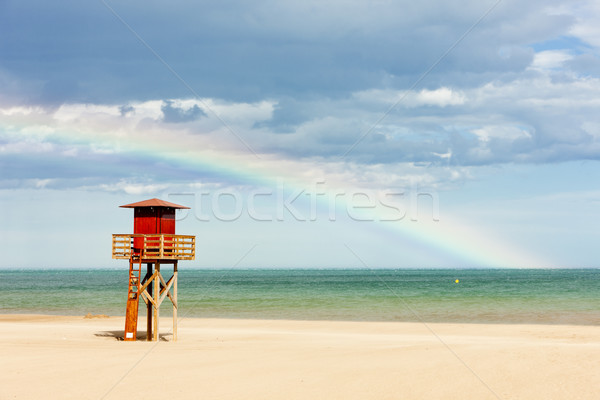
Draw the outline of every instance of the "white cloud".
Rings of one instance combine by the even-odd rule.
[[[433,90],[423,89],[419,91],[408,91],[385,89],[372,89],[353,93],[352,98],[364,103],[372,105],[391,106],[395,104],[400,108],[412,108],[424,106],[432,106],[443,107],[464,104],[467,100],[464,92],[446,87],[441,87]]]
[[[576,21],[571,28],[569,33],[583,40],[596,48],[596,54],[598,54],[598,49],[600,49],[600,26],[598,22],[600,19],[600,4],[596,1],[580,1],[578,2],[573,2],[563,6],[562,11],[575,16]]]
[[[35,182],[34,184],[36,189],[41,189],[45,188],[55,180],[51,179],[38,179],[40,180],[35,180]]]
[[[144,195],[153,194],[164,190],[170,186],[167,184],[145,183],[139,183],[133,182],[126,180],[119,180],[118,182],[110,184],[100,184],[100,190],[108,192],[123,192],[127,194],[134,195]],[[97,188],[89,188],[93,190],[97,190]]]
[[[154,120],[158,120],[162,117],[162,112],[161,108],[164,103],[160,100],[150,100],[148,101],[131,103],[128,105],[134,108],[133,112],[136,120],[149,119]]]
[[[566,61],[571,60],[573,57],[570,51],[562,50],[548,50],[546,51],[542,51],[535,54],[531,67],[536,70],[546,70],[557,69],[562,67]]]
[[[0,109],[0,113],[6,116],[10,116],[17,115],[25,116],[42,111],[41,107],[27,106],[8,106],[10,107]]]
[[[422,89],[416,96],[416,106],[423,105],[433,105],[443,107],[450,105],[460,105],[465,103],[466,98],[463,92],[455,91],[445,87],[434,90],[430,90]]]
[[[84,104],[64,104],[60,106],[58,110],[53,113],[54,120],[63,121],[70,121],[77,120],[82,118],[91,117],[97,118],[101,116],[106,116],[115,117],[120,115],[121,113],[118,106],[111,105],[91,104],[88,103]]]
[[[482,126],[481,128],[473,129],[472,131],[479,139],[481,141],[485,143],[489,142],[492,138],[499,139],[509,141],[513,141],[519,139],[532,139],[532,133],[527,129],[521,127],[508,125],[510,126]]]
[[[0,152],[6,155],[10,154],[15,155],[21,154],[22,155],[32,155],[42,153],[51,153],[56,151],[56,145],[50,142],[43,141],[33,137],[24,137],[17,140],[14,138],[6,143],[0,144]]]

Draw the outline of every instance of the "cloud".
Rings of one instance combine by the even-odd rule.
[[[560,6],[555,9],[557,13],[567,13],[573,15],[576,21],[571,27],[569,31],[573,36],[580,38],[596,48],[600,47],[600,28],[597,23],[597,22],[600,17],[600,5],[596,2],[590,1],[588,2],[578,2],[566,5]]]
[[[464,104],[466,99],[463,92],[446,87],[441,87],[432,90],[424,89],[417,91],[386,90],[374,89],[353,93],[352,97],[365,103],[371,103],[364,105],[368,106],[374,103],[389,107],[393,105],[404,108],[414,108],[424,106],[432,106],[443,107]]]
[[[171,100],[166,100],[161,108],[163,115],[163,121],[169,123],[175,123],[188,122],[193,121],[206,116],[205,112],[195,104],[189,108],[183,108],[172,105],[175,103]]]
[[[167,67],[101,4],[74,3],[61,14],[41,1],[38,8],[7,1],[0,19],[0,37],[19,39],[0,41],[4,56],[0,73],[0,129],[3,179],[14,184],[38,180],[48,187],[65,184],[124,189],[114,182],[133,182],[132,185],[195,184],[199,180],[236,180],[234,170],[247,175],[331,176],[333,180],[370,184],[400,183],[420,180],[434,186],[467,179],[476,167],[512,163],[547,163],[600,158],[598,46],[594,17],[599,9],[591,2],[576,3],[504,0],[438,63],[434,64],[488,9],[489,5],[464,0],[459,5],[428,1],[408,7],[392,2],[328,2],[275,3],[264,1],[184,5],[176,1],[169,8],[136,2],[114,5],[115,10],[169,66]],[[412,85],[432,66],[417,86]]]
[[[571,60],[573,57],[569,51],[561,50],[548,50],[536,53],[531,68],[541,70],[553,69],[557,69],[563,66],[565,62]]]
[[[124,105],[119,107],[119,110],[122,116],[125,116],[131,113],[135,113],[135,109],[133,106],[129,105]]]
[[[136,182],[132,180],[121,179],[115,183],[107,184],[100,184],[100,190],[108,192],[124,192],[125,194],[136,195],[144,195],[153,194],[164,190],[170,186],[169,184],[144,183]]]
[[[371,89],[406,89],[443,54],[489,9],[489,4],[468,0],[450,4],[427,0],[411,6],[394,2],[332,1],[325,5],[316,1],[276,3],[264,0],[250,3],[235,1],[207,4],[191,4],[176,1],[166,5],[136,1],[112,5],[113,9],[152,49],[148,48],[102,4],[70,1],[59,11],[39,0],[26,3],[14,1],[5,2],[0,22],[0,49],[3,55],[2,70],[20,82],[21,91],[11,91],[11,96],[46,105],[65,103],[121,103],[159,99],[180,99],[192,96],[191,88],[198,96],[240,102],[255,102],[263,99],[310,97],[336,98]],[[512,0],[504,0],[434,68],[423,83],[424,89],[433,90],[443,87],[478,85],[494,76],[525,71],[531,60],[530,44],[568,34],[574,35],[594,43],[593,19],[585,15],[586,7],[596,10],[589,2],[579,8],[563,6],[561,1],[531,1],[526,4]],[[168,66],[155,57],[154,50]]]
[[[528,78],[505,82],[495,81],[471,89],[439,88],[408,92],[371,90],[356,92],[345,98],[297,99],[282,105],[296,107],[301,118],[291,115],[289,124],[277,111],[283,109],[275,102],[238,103],[208,98],[199,100],[191,99],[153,100],[128,104],[125,114],[122,105],[90,104],[70,104],[51,110],[38,107],[14,107],[0,109],[4,127],[0,136],[3,178],[15,184],[33,179],[50,180],[46,187],[72,184],[104,190],[123,180],[135,183],[139,178],[145,186],[155,184],[192,185],[201,180],[216,182],[222,179],[242,182],[242,176],[275,176],[279,173],[300,178],[326,176],[333,181],[374,186],[390,184],[406,185],[416,181],[439,187],[469,178],[474,167],[510,163],[549,163],[600,158],[600,119],[595,112],[600,105],[596,95],[600,89],[600,78],[573,76],[556,80],[557,73],[552,68],[531,71]],[[199,103],[211,110],[199,119],[192,116]],[[167,109],[179,118],[184,124],[164,120]],[[258,153],[259,159],[244,146],[241,138]],[[287,134],[281,135],[281,123],[287,123]]]

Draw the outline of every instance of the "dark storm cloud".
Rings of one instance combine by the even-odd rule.
[[[208,3],[173,2],[165,3],[131,1],[124,3],[106,3],[201,96],[247,101],[273,97],[295,97],[300,94],[335,97],[372,87],[407,87],[458,39],[490,6],[469,0],[459,6],[436,2],[298,2],[274,3],[263,1],[249,3],[233,1]],[[24,82],[36,82],[29,94],[30,101],[53,104],[57,102],[122,102],[134,100],[189,97],[192,93],[100,2],[63,1],[51,3],[43,1],[6,1],[0,19],[0,51],[3,55],[0,68]],[[572,21],[570,17],[540,13],[540,6],[547,7],[553,2],[515,2],[506,0],[434,69],[423,85],[434,87],[456,83],[475,85],[493,74],[523,70],[532,56],[523,46],[564,31]]]

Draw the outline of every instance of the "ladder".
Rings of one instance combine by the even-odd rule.
[[[137,326],[139,302],[141,283],[140,283],[142,263],[142,258],[141,254],[137,255],[132,254],[129,261],[129,274],[128,295],[127,299],[125,323],[124,340],[127,341],[135,341],[137,333]]]

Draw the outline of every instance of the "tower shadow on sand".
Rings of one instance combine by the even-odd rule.
[[[113,338],[119,341],[124,341],[125,331],[123,330],[114,330],[112,331],[105,331],[97,332],[93,335],[97,337],[102,337]],[[162,341],[168,342],[172,341],[172,333],[159,334],[159,340]],[[142,341],[146,342],[146,332],[138,332],[136,336],[136,340]]]

